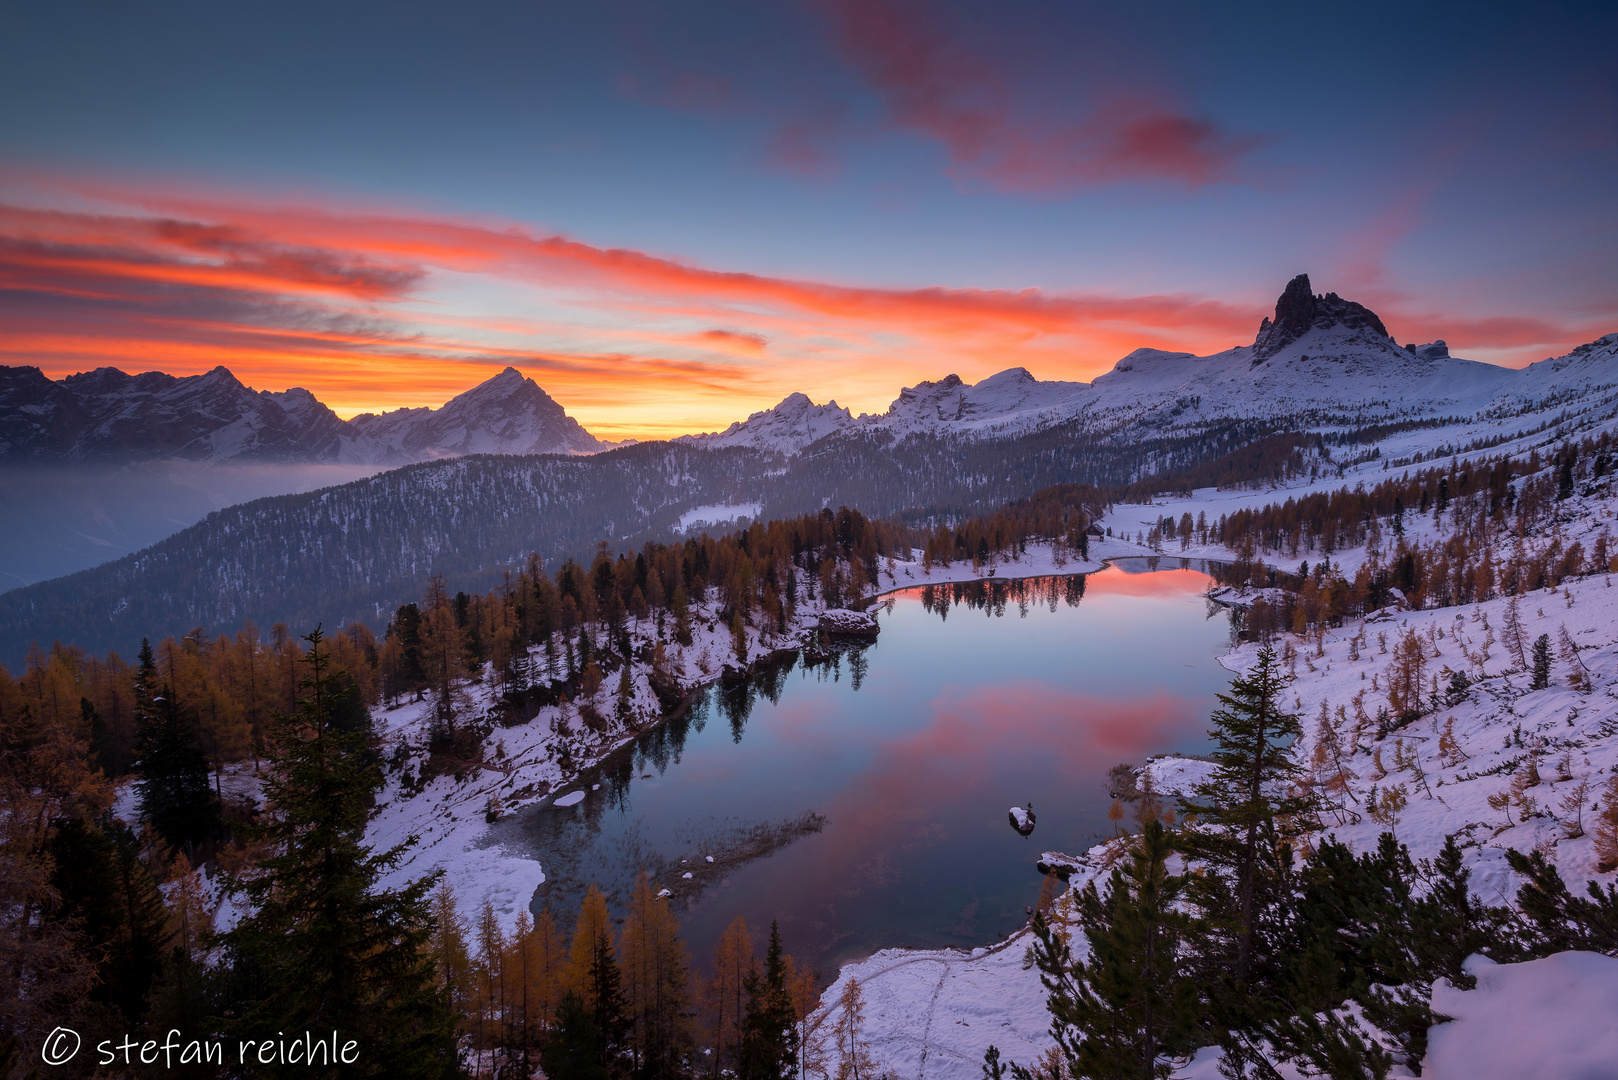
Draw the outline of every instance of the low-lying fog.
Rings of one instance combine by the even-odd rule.
[[[355,480],[384,470],[380,466],[295,464],[209,465],[179,460],[121,465],[76,465],[6,466],[0,469],[0,566],[0,591],[85,569],[142,549],[226,506],[268,496],[302,492]]]

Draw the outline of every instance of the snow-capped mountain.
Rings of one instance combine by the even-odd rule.
[[[447,402],[441,409],[403,409],[381,414],[360,414],[348,422],[356,433],[412,461],[480,453],[509,454],[592,453],[604,447],[531,379],[509,366],[498,375]]]
[[[845,429],[857,422],[849,410],[838,406],[835,400],[818,406],[804,393],[793,393],[773,408],[753,413],[744,421],[733,423],[724,432],[682,437],[709,448],[739,446],[793,453],[825,436]]]
[[[818,406],[804,393],[792,393],[777,406],[753,414],[720,433],[686,437],[706,447],[745,446],[791,454],[827,435],[853,429],[887,431],[902,435],[923,432],[948,432],[983,437],[1018,435],[1071,415],[1077,395],[1088,389],[1088,383],[1040,381],[1021,367],[1008,369],[976,384],[967,384],[955,374],[902,389],[886,413],[853,415],[834,401]]]
[[[1155,431],[1233,418],[1294,419],[1306,425],[1365,424],[1392,420],[1441,417],[1476,423],[1543,408],[1553,401],[1601,400],[1618,394],[1618,334],[1608,335],[1559,358],[1543,361],[1520,371],[1451,356],[1444,341],[1399,346],[1374,311],[1331,293],[1314,295],[1307,275],[1298,275],[1278,298],[1274,317],[1263,319],[1253,343],[1208,356],[1151,349],[1137,349],[1091,383],[1038,380],[1024,368],[1011,368],[972,385],[953,375],[904,389],[885,413],[854,416],[832,404],[818,407],[800,393],[720,433],[694,437],[708,447],[744,445],[791,454],[825,436],[847,431],[880,431],[901,437],[921,433],[979,438],[1013,438],[1057,423],[1078,422],[1092,432]]]
[[[177,377],[153,371],[133,376],[109,367],[52,381],[34,367],[0,367],[0,460],[15,462],[108,462],[176,459],[201,462],[287,462],[395,465],[467,454],[591,453],[604,447],[531,380],[511,367],[438,408],[406,409],[344,421],[305,389],[254,392],[222,365],[200,376]]]

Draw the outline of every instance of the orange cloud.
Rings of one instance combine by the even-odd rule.
[[[767,339],[758,334],[712,329],[703,332],[700,336],[703,341],[726,349],[756,354],[762,352],[767,344]]]
[[[257,387],[304,385],[342,414],[437,403],[510,364],[532,373],[587,427],[609,437],[659,437],[722,427],[799,389],[867,412],[884,409],[899,387],[954,371],[970,381],[1018,365],[1047,378],[1091,378],[1140,345],[1210,352],[1251,338],[1263,308],[1180,294],[1125,296],[982,288],[860,286],[714,269],[632,249],[604,248],[508,222],[336,206],[293,205],[167,186],[115,185],[72,177],[24,178],[21,187],[51,192],[52,208],[0,202],[0,363],[37,365],[53,377],[106,364],[191,374],[223,363]],[[1514,343],[1553,335],[1556,328],[1501,316],[1472,325],[1481,333]]]

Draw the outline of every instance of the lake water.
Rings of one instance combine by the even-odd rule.
[[[1208,714],[1230,678],[1215,660],[1229,645],[1229,621],[1202,597],[1209,580],[1179,559],[1130,559],[1083,578],[1043,578],[911,589],[884,598],[878,643],[823,664],[792,662],[737,689],[712,688],[687,716],[662,726],[580,778],[589,795],[575,807],[539,807],[506,821],[500,838],[535,852],[549,879],[533,899],[569,927],[586,883],[600,883],[618,914],[640,868],[669,890],[695,964],[706,969],[719,933],[739,913],[760,938],[779,919],[787,950],[829,979],[840,963],[885,947],[976,947],[1020,927],[1042,884],[1033,864],[1045,849],[1078,853],[1110,833],[1106,772],[1119,761],[1142,762],[1149,754],[1204,749]],[[1007,809],[1032,802],[1038,827],[1025,839],[1010,827]]]

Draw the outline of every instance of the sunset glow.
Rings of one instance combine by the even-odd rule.
[[[238,33],[240,72],[183,101],[154,83],[105,84],[130,58],[97,45],[43,68],[19,54],[6,76],[52,85],[81,66],[112,112],[80,112],[58,102],[0,123],[0,364],[36,365],[53,378],[106,365],[187,375],[224,365],[258,390],[304,386],[342,415],[440,403],[511,364],[534,378],[590,430],[605,438],[647,438],[720,428],[795,391],[880,413],[902,386],[955,373],[970,382],[1017,365],[1044,379],[1092,379],[1139,346],[1207,353],[1249,342],[1280,286],[1297,271],[1374,307],[1401,341],[1447,340],[1454,353],[1515,367],[1562,352],[1613,328],[1612,218],[1597,180],[1616,150],[1610,80],[1585,134],[1545,134],[1511,111],[1455,126],[1438,98],[1403,113],[1374,95],[1344,127],[1403,131],[1397,166],[1370,175],[1310,134],[1313,118],[1261,106],[1262,92],[1187,52],[1196,34],[1244,39],[1240,27],[1130,25],[1090,11],[992,26],[973,10],[934,11],[900,0],[858,5],[837,0],[777,11],[744,29],[626,7],[616,32],[587,21],[556,28],[550,62],[511,68],[499,124],[461,98],[453,115],[433,111],[401,58],[432,56],[472,83],[484,68],[436,51],[429,37],[393,40],[399,56],[362,54],[387,102],[351,103],[323,74],[269,106],[272,26]],[[1462,203],[1519,207],[1537,180],[1476,165],[1536,139],[1539,153],[1567,163],[1557,209],[1493,211],[1487,252],[1456,215]],[[308,107],[324,86],[326,106],[396,140],[361,163]],[[206,110],[215,94],[280,134],[271,165]],[[109,127],[110,115],[142,103],[172,154],[139,148]],[[1182,73],[1120,67],[1116,54],[1151,47],[1183,60]],[[723,46],[734,39],[792,42],[767,66]],[[1575,94],[1574,83],[1539,81],[1532,92],[1548,105]],[[431,135],[454,149],[427,160],[407,149]],[[1345,43],[1325,66],[1373,62]],[[523,95],[567,109],[522,113]]]

